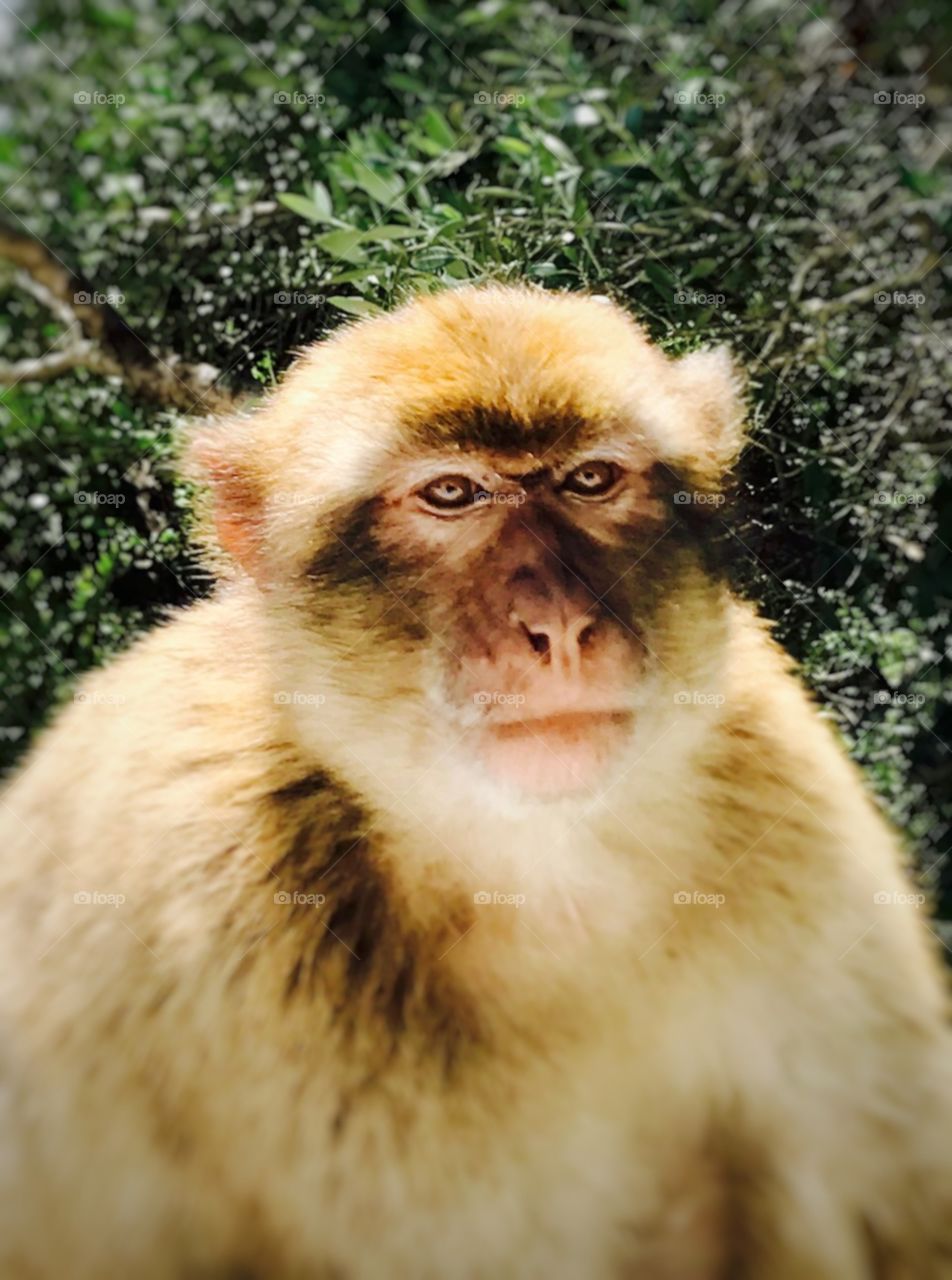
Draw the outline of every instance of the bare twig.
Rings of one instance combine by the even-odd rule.
[[[0,363],[0,384],[10,385],[22,381],[47,381],[79,367],[107,376],[119,376],[133,393],[182,411],[216,413],[233,408],[237,397],[216,384],[220,372],[210,365],[186,362],[176,355],[159,355],[134,331],[84,277],[67,266],[40,241],[0,221],[0,257],[18,268],[14,280],[52,312],[65,328],[60,343],[43,357]]]
[[[932,252],[924,257],[920,263],[907,274],[891,278],[885,281],[877,281],[853,290],[836,298],[828,299],[815,298],[804,301],[802,305],[807,312],[815,315],[836,312],[854,306],[866,304],[880,296],[904,291],[924,280],[941,260],[942,255]]]

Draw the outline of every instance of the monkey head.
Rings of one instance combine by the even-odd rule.
[[[531,800],[592,794],[672,730],[679,694],[711,686],[724,638],[730,600],[717,571],[714,532],[724,479],[742,446],[742,407],[735,374],[724,351],[710,349],[672,360],[653,346],[630,318],[606,300],[516,287],[463,288],[414,301],[390,315],[352,326],[305,352],[261,410],[199,430],[191,454],[210,485],[216,538],[256,593],[297,738],[340,757],[355,728],[377,744],[382,762],[450,786],[450,778]]]

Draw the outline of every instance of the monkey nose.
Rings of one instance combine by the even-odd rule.
[[[595,624],[594,615],[586,612],[568,617],[534,619],[527,621],[514,611],[510,619],[520,627],[533,651],[541,657],[543,664],[551,666],[567,678],[576,678],[580,675],[582,654],[585,645],[590,641]]]

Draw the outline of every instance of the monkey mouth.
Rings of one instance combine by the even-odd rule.
[[[495,780],[526,794],[549,798],[593,790],[603,778],[604,772],[630,738],[633,716],[630,711],[574,711],[502,722],[485,721],[477,732],[477,752],[483,765]]]

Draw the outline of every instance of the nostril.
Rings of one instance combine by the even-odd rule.
[[[551,648],[550,639],[547,633],[543,631],[534,631],[524,624],[522,626],[530,645],[535,652],[543,656],[549,656]]]
[[[591,643],[594,637],[595,629],[595,623],[589,623],[580,631],[577,638],[580,646],[584,647]]]

